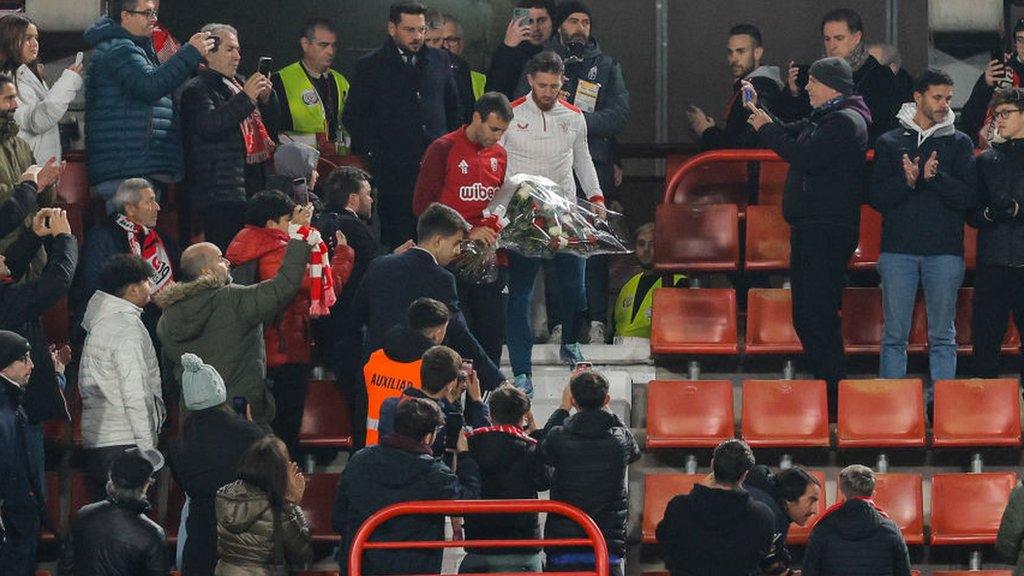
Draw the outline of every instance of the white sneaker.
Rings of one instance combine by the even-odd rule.
[[[562,327],[560,324],[555,326],[552,330],[550,334],[550,338],[548,339],[548,343],[561,344],[562,336]]]
[[[606,341],[606,328],[604,323],[599,321],[591,321],[590,325],[589,336],[591,344],[604,344]]]

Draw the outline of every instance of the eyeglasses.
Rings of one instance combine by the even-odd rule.
[[[1010,109],[1005,109],[1000,111],[996,111],[993,113],[993,117],[1000,120],[1004,120],[1014,113],[1019,113],[1023,110],[1016,108],[1012,108]]]
[[[149,19],[156,20],[158,16],[158,12],[155,10],[124,10],[124,12],[137,15],[142,15]]]
[[[446,44],[460,44],[463,42],[463,38],[459,37],[453,37],[455,36],[451,37],[446,37],[442,40]]]

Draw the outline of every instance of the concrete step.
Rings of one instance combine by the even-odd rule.
[[[596,365],[654,365],[650,353],[649,339],[630,338],[619,344],[585,344],[581,345],[585,359]],[[561,366],[565,365],[559,358],[559,344],[535,344],[532,350],[532,362],[534,366],[554,365]],[[503,347],[503,361],[507,361],[509,357],[508,347]]]

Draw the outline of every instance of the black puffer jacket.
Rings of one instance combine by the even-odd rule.
[[[245,202],[247,189],[247,170],[245,145],[240,124],[257,108],[243,91],[234,95],[227,85],[225,76],[208,68],[201,68],[197,76],[186,84],[181,96],[182,123],[185,136],[186,181],[194,207],[201,209],[212,204],[240,204]],[[269,134],[275,134],[280,114],[280,109],[275,92],[271,91],[269,102],[259,104],[260,113]],[[262,164],[248,170],[262,170]],[[260,179],[250,175],[250,179]]]
[[[985,151],[977,160],[978,184],[976,209],[969,219],[970,224],[979,229],[977,255],[978,265],[1003,266],[1024,266],[1024,140],[1012,140]],[[1012,215],[1012,202],[1018,203],[1017,216]],[[1011,206],[1009,212],[998,209],[1007,205]]]
[[[567,411],[559,409],[552,414],[545,428],[546,436],[541,445],[542,456],[547,464],[553,468],[551,499],[565,502],[580,508],[594,519],[605,537],[610,554],[622,556],[625,552],[626,523],[628,508],[626,476],[627,466],[640,458],[640,449],[631,432],[616,415],[604,410],[584,410],[570,417]],[[585,538],[583,530],[573,521],[559,515],[548,515],[545,528],[545,538]]]
[[[857,499],[852,499],[822,516],[812,531],[806,548],[802,569],[804,576],[828,576],[832,575],[855,576],[909,576],[911,572],[908,551],[900,531],[893,521],[879,513],[871,503]]]
[[[806,119],[788,124],[773,122],[765,125],[758,131],[761,143],[774,151],[790,164],[783,197],[783,211],[786,221],[792,226],[827,224],[842,226],[855,230],[859,229],[860,209],[865,189],[865,156],[868,140],[867,126],[873,117],[860,96],[848,96],[825,104],[816,109]]]
[[[144,501],[118,501],[106,500],[83,507],[77,514],[72,522],[69,539],[64,546],[57,573],[61,576],[102,574],[108,576],[167,576],[169,569],[163,529],[145,515],[149,510],[149,504]]]
[[[475,429],[468,437],[470,452],[479,464],[481,480],[481,499],[536,499],[538,491],[548,490],[550,483],[550,473],[539,455],[537,440],[519,431],[514,433],[509,426]],[[538,513],[514,515],[482,515],[465,517],[466,539],[539,539],[541,535]],[[484,548],[472,550],[478,554],[519,554],[539,552],[540,548]]]

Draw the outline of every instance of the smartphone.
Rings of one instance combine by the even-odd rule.
[[[80,65],[83,63],[84,59],[84,53],[80,51],[76,53],[75,64],[76,65]]]
[[[449,413],[445,415],[445,448],[451,450],[456,450],[459,437],[464,425],[464,415],[459,411],[454,413]]]
[[[212,47],[209,52],[215,52],[218,50],[221,39],[218,35],[210,35],[209,38],[214,41]]]
[[[256,72],[264,75],[269,76],[273,60],[271,57],[264,56],[259,58],[257,67]]]
[[[248,400],[243,396],[234,396],[232,399],[232,406],[236,413],[240,416],[244,418],[247,416]]]
[[[46,215],[48,216],[44,216],[43,222],[44,228],[49,229],[51,228],[51,216]]]
[[[753,101],[753,90],[749,88],[745,87],[742,90],[742,102],[745,106]]]
[[[810,65],[806,64],[797,65],[798,70],[797,81],[797,86],[802,89],[806,87],[809,77],[809,71]]]
[[[309,203],[309,192],[306,178],[300,177],[292,180],[294,194],[297,201],[301,199],[303,206]]]
[[[513,20],[517,22],[522,26],[530,26],[533,24],[533,20],[530,14],[530,8],[513,8]]]
[[[1000,46],[994,46],[990,52],[990,60],[996,60],[1001,63],[1005,63],[1005,54]]]
[[[592,362],[586,361],[582,361],[575,364],[574,370],[579,372],[592,370],[593,366]]]

